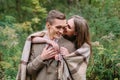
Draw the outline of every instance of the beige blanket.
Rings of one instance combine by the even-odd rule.
[[[86,74],[87,64],[89,59],[90,53],[90,47],[89,45],[85,43],[83,46],[74,52],[65,57],[60,55],[61,56],[61,60],[59,62],[58,77],[59,80],[86,80]],[[26,66],[29,59],[31,46],[31,38],[37,36],[43,37],[42,36],[46,33],[44,32],[37,32],[37,33],[30,35],[27,39],[25,43],[25,44],[22,54],[21,63],[19,67],[18,73],[16,79],[17,80],[29,80],[29,76],[26,73]]]

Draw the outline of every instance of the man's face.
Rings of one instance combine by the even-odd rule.
[[[67,25],[66,20],[64,20],[54,19],[53,24],[51,26],[50,24],[48,29],[49,31],[49,35],[51,39],[56,39],[57,37],[57,39],[61,37],[63,34],[64,29]]]
[[[69,19],[67,23],[67,26],[64,31],[64,35],[68,35],[66,36],[71,37],[74,35],[75,31],[75,27],[73,19]]]

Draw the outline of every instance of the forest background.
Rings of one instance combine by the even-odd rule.
[[[73,15],[79,15],[84,17],[88,22],[90,29],[92,44],[92,50],[93,56],[91,60],[90,61],[87,72],[87,80],[120,80],[120,0],[0,0],[0,80],[15,80],[16,74],[18,69],[18,65],[20,61],[22,50],[26,39],[28,35],[37,31],[44,29],[45,25],[45,19],[48,12],[52,9],[60,10],[61,11],[66,14],[67,18],[68,18]]]

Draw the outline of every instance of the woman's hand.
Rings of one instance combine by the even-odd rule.
[[[69,53],[68,49],[64,48],[66,47],[61,47],[60,49],[60,53],[64,56],[68,55]]]

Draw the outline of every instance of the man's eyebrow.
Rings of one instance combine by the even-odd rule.
[[[58,25],[55,27],[66,27],[67,25],[62,26],[64,25]]]
[[[62,27],[62,25],[58,25],[55,27]]]

